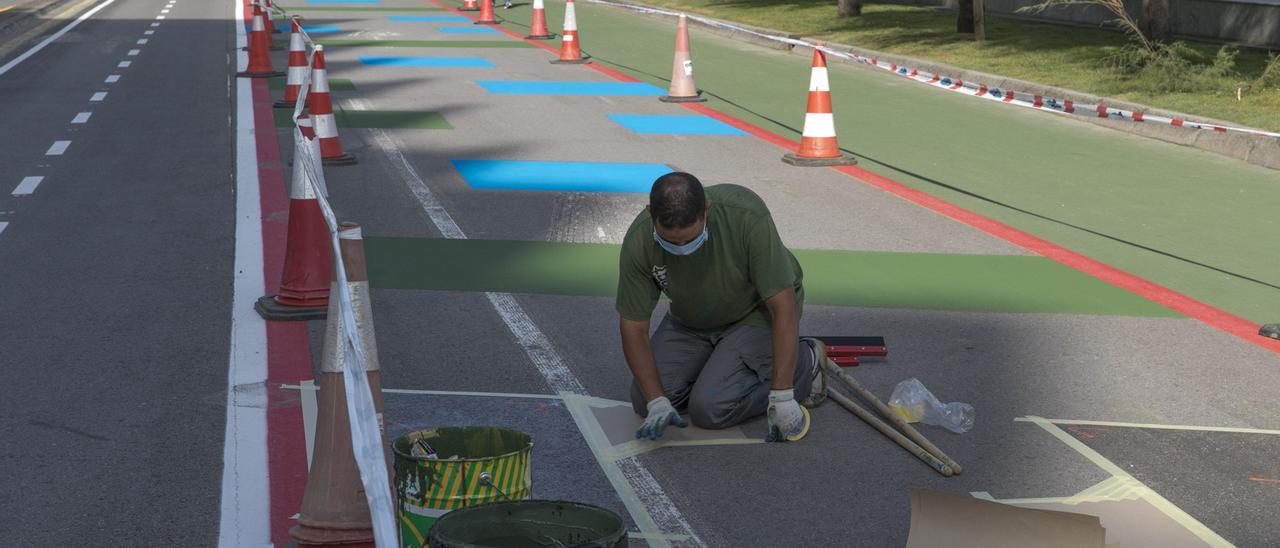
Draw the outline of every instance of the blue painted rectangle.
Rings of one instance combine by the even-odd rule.
[[[485,59],[476,57],[375,57],[359,56],[359,60],[364,64],[370,66],[411,67],[454,67],[477,68],[493,68],[495,65]]]
[[[745,136],[749,134],[710,117],[698,115],[648,115],[626,114],[608,114],[607,117],[631,131],[638,134],[718,135]]]
[[[491,27],[483,26],[477,26],[473,27],[436,27],[440,32],[448,34],[501,34],[501,32]]]
[[[336,33],[343,32],[338,27],[332,26],[302,26],[303,30],[309,34],[330,33]]]
[[[570,192],[609,192],[648,193],[657,178],[674,170],[663,164],[629,163],[520,161],[488,160],[452,160],[454,166],[470,186],[477,189],[557,191]]]
[[[478,81],[476,82],[489,92],[496,94],[534,94],[557,95],[621,95],[644,96],[666,96],[666,91],[647,83],[599,82],[565,82],[543,81]]]
[[[438,23],[461,22],[473,22],[469,18],[461,16],[412,16],[395,15],[389,16],[389,20],[395,22],[427,22]]]

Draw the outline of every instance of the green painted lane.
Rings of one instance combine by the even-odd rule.
[[[840,145],[861,155],[862,167],[1259,323],[1280,321],[1280,256],[1270,235],[1280,232],[1280,173],[1201,151],[1117,132],[1062,117],[971,98],[927,87],[881,71],[831,63],[830,77]],[[710,97],[709,106],[796,140],[803,121],[810,67],[809,57],[770,50],[694,30],[691,38],[698,86]],[[664,88],[670,74],[674,23],[580,2],[577,7],[581,46],[598,62]],[[550,28],[562,28],[563,2],[546,0]],[[507,22],[512,29],[523,28],[515,21]]]
[[[350,79],[340,78],[329,78],[328,81],[331,91],[355,91],[356,87]],[[268,81],[270,89],[274,91],[280,91],[285,89],[288,80],[283,76],[270,78]]]
[[[378,48],[531,48],[536,46],[528,43],[514,40],[492,41],[429,40],[373,40],[351,39],[321,39],[316,42],[327,47],[355,47]]]
[[[440,113],[434,112],[406,111],[357,111],[339,110],[334,114],[339,127],[350,128],[416,129],[447,130],[453,128]],[[287,128],[292,126],[292,117],[293,111],[288,109],[274,109],[273,114],[276,127],[281,128]]]
[[[442,8],[432,7],[370,7],[348,6],[334,6],[315,5],[311,6],[294,6],[290,7],[278,6],[287,12],[310,11],[364,12],[431,12],[448,11]]]
[[[805,271],[806,302],[813,304],[939,310],[1176,317],[1180,314],[1042,257],[798,250],[794,251]],[[618,245],[549,242],[366,237],[365,244],[371,284],[379,288],[527,293],[611,297],[616,293]]]

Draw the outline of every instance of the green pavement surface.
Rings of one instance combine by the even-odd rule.
[[[809,250],[794,250],[804,272],[807,304],[913,309],[1164,317],[1181,317],[1176,312],[1042,257]],[[378,288],[524,293],[612,297],[616,291],[619,245],[551,242],[367,237],[364,241],[371,285]]]
[[[372,40],[350,39],[322,39],[315,42],[328,47],[361,47],[372,48],[376,47],[389,48],[530,48],[535,46],[525,42],[513,40],[491,41],[432,40]]]
[[[328,81],[331,91],[355,91],[356,87],[351,80],[342,78],[329,78]],[[287,81],[285,76],[274,77],[269,79],[269,87],[271,90],[278,91],[285,89]]]
[[[350,128],[416,129],[454,129],[441,114],[434,112],[410,111],[352,111],[340,109],[335,112],[336,121],[339,127]],[[292,117],[293,111],[288,109],[274,109],[273,114],[276,128],[287,128],[292,126]]]
[[[356,12],[430,12],[447,11],[442,8],[434,7],[377,7],[339,6],[310,5],[312,6],[292,6],[290,7],[278,6],[287,12],[308,11],[333,11]]]
[[[932,88],[887,73],[832,62],[830,74],[836,123],[841,145],[859,155],[862,167],[1225,310],[1260,323],[1280,321],[1280,259],[1273,236],[1280,231],[1280,173],[1206,152],[1143,138],[1055,115],[991,102]],[[697,85],[710,100],[708,106],[796,140],[804,117],[811,58],[772,50],[699,32],[695,27],[691,38]],[[578,3],[577,10],[582,48],[597,62],[662,87],[670,75],[675,22],[641,16],[617,9]],[[563,2],[548,0],[546,11],[551,29],[562,28]],[[507,27],[525,29],[522,8],[508,15]],[[584,72],[583,79],[600,77]]]

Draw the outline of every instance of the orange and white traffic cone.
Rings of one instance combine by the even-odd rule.
[[[255,304],[255,309],[264,319],[280,321],[297,320],[301,321],[325,318],[329,299],[330,277],[333,270],[332,253],[328,231],[317,200],[316,188],[323,188],[323,181],[313,181],[306,168],[306,156],[295,150],[292,181],[289,194],[290,200],[284,266],[278,294],[261,297]],[[304,115],[298,121],[297,132],[304,134],[301,140],[295,139],[295,146],[308,146],[313,157],[318,156],[319,151],[310,119]]]
[[[263,0],[264,4],[263,8],[265,13],[266,22],[265,26],[268,32],[272,34],[284,33],[274,25],[274,6],[272,0]]]
[[[462,11],[481,11],[477,0],[463,0],[463,5],[457,10]]]
[[[590,62],[581,52],[576,20],[576,14],[574,0],[566,0],[565,9],[564,25],[562,37],[562,46],[559,59],[553,60],[550,63],[559,64],[584,64]]]
[[[695,85],[693,77],[693,67],[688,34],[687,17],[680,13],[677,24],[675,50],[672,77],[668,95],[658,98],[664,102],[703,102],[707,100],[700,96],[700,92]]]
[[[836,135],[831,100],[828,72],[824,54],[815,47],[805,120],[800,146],[798,152],[786,154],[782,160],[791,165],[806,167],[821,166],[850,165],[858,163],[854,157],[840,150]]]
[[[355,365],[346,363],[346,332],[343,326],[340,298],[330,299],[321,363],[313,455],[297,523],[288,533],[301,546],[373,546],[373,530],[369,507],[354,454],[345,391],[344,369]],[[380,382],[380,372],[373,326],[367,274],[359,225],[343,222],[339,227],[341,258],[347,274],[347,286],[352,298],[352,313],[357,323],[357,335],[363,347],[368,381],[380,425],[383,411]],[[339,291],[336,279],[331,291],[336,296]]]
[[[547,27],[544,2],[543,0],[533,0],[532,17],[529,35],[525,36],[526,39],[543,40],[549,40],[555,38],[555,34],[550,32]]]
[[[301,87],[309,69],[307,61],[305,44],[301,32],[300,17],[294,16],[291,20],[291,30],[286,85],[282,99],[274,103],[275,108],[294,108],[298,99]]]
[[[267,78],[285,75],[284,73],[273,69],[270,58],[269,51],[271,44],[271,36],[265,31],[262,10],[255,3],[252,29],[248,38],[249,62],[245,72],[236,73],[238,77]]]
[[[494,11],[493,0],[480,0],[480,19],[473,22],[475,24],[496,25],[502,23],[497,19]]]
[[[356,159],[343,151],[339,138],[336,120],[333,110],[324,57],[324,49],[322,45],[317,45],[313,54],[312,81],[308,95],[310,112],[320,144],[321,158],[324,165],[351,165],[357,163]]]

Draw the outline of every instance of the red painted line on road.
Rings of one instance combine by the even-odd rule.
[[[965,209],[902,183],[857,166],[838,166],[833,168],[859,181],[880,189],[942,215],[980,230],[1103,281],[1127,290],[1276,354],[1280,354],[1280,341],[1257,335],[1260,325],[1150,281],[1083,255],[1013,227]],[[695,103],[679,103],[685,108],[728,124],[790,152],[797,150],[798,142],[704,105]],[[640,80],[617,70],[592,63],[584,66],[621,81],[636,82]],[[529,40],[518,33],[499,27],[502,32],[553,52],[559,50],[543,41]],[[440,0],[430,2],[460,15],[471,17],[470,12],[463,12]],[[1067,109],[1073,107],[1068,100]]]
[[[266,325],[268,370],[266,383],[268,396],[267,434],[271,540],[277,547],[294,544],[287,531],[296,523],[291,517],[300,510],[307,474],[305,437],[299,392],[277,388],[283,384],[298,384],[301,380],[313,378],[312,361],[306,322],[281,322],[267,321]],[[287,233],[288,199],[273,115],[272,99],[266,79],[254,79],[252,83],[255,132],[261,207],[265,290],[273,295],[278,289],[281,278]]]

